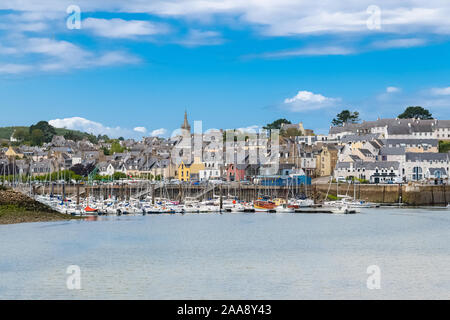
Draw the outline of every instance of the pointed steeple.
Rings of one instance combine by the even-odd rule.
[[[188,122],[187,117],[187,112],[185,109],[184,121],[183,126],[182,124],[181,129],[188,130],[190,133],[191,129],[191,128]]]

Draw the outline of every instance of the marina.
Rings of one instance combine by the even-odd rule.
[[[265,212],[256,213],[162,214],[152,215],[92,216],[85,219],[60,222],[23,224],[0,226],[0,241],[5,244],[0,253],[0,298],[5,299],[448,299],[450,290],[449,258],[449,242],[450,212],[444,208],[381,208],[366,208],[356,215],[326,214],[277,214]],[[80,266],[82,278],[81,290],[66,290],[67,267],[74,264]],[[369,265],[378,265],[381,270],[381,290],[366,289],[367,269]]]

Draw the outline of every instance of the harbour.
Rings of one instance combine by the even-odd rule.
[[[178,214],[97,216],[73,221],[29,223],[5,226],[0,226],[0,240],[4,245],[0,253],[0,299],[448,299],[450,290],[449,257],[449,239],[450,216],[447,210],[436,208],[369,208],[356,215],[245,213]],[[66,283],[68,275],[66,271],[69,265],[78,265],[81,271],[81,290],[67,290]],[[367,268],[372,265],[380,266],[381,273],[381,290],[369,290],[366,286]]]

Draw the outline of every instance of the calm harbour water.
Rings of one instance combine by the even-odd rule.
[[[450,299],[450,209],[388,209],[365,209],[360,215],[301,214],[267,214],[263,213],[162,215],[107,217],[94,221],[79,221],[9,225],[0,226],[0,299],[361,299]],[[66,286],[66,267],[77,264],[81,269],[81,290],[68,290]],[[368,268],[372,264],[381,268],[381,290],[369,290],[366,285]]]

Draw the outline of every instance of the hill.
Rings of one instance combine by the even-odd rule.
[[[81,131],[62,128],[54,128],[57,136],[58,135],[64,136],[67,139],[73,140],[75,141],[82,140],[85,138],[89,139],[92,143],[97,141],[97,137],[91,134],[85,132],[81,132]],[[12,126],[8,127],[0,127],[0,140],[4,139],[5,140],[9,140],[14,131],[18,129],[23,129],[28,132],[30,127],[24,126]]]

